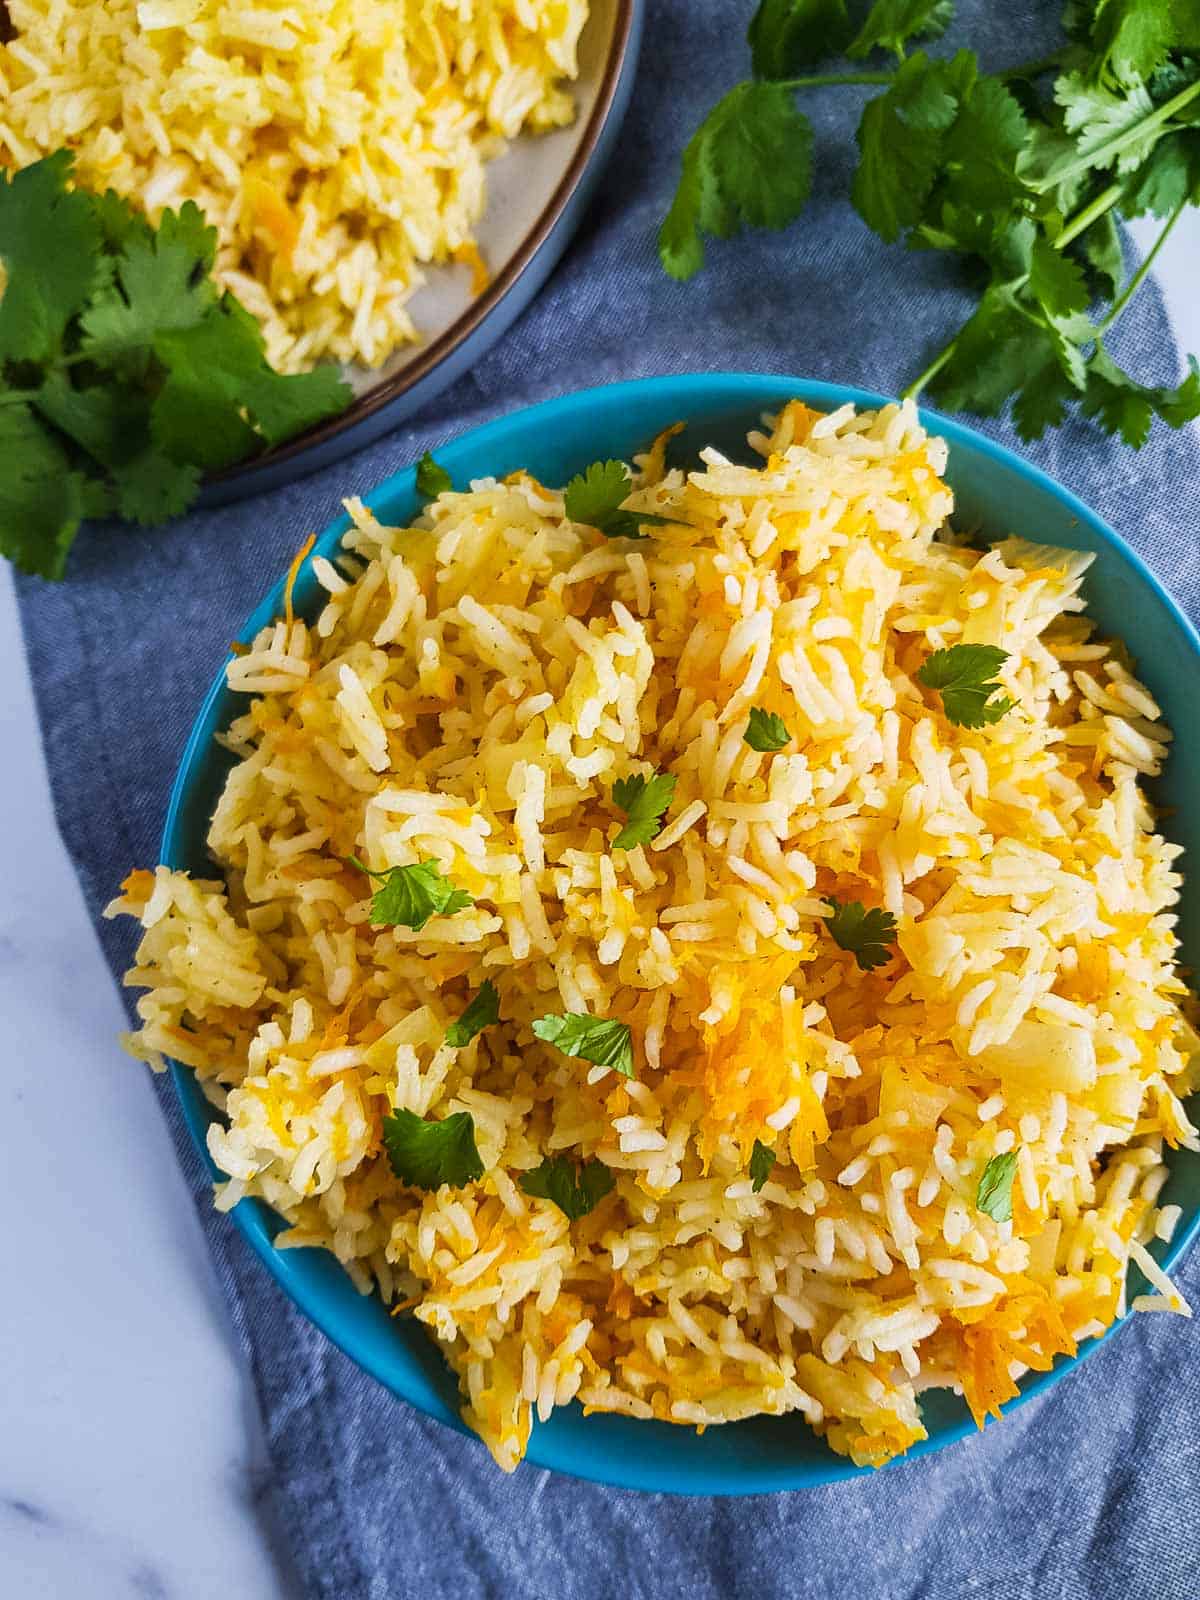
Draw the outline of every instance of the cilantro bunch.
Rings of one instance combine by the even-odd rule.
[[[111,191],[101,195],[70,187],[73,157],[62,150],[7,177],[0,168],[0,551],[27,573],[61,579],[69,550],[84,517],[115,515],[144,524],[159,523],[186,510],[198,493],[202,474],[233,464],[345,408],[351,394],[333,366],[285,377],[269,367],[258,324],[231,294],[221,294],[211,279],[217,236],[191,201],[153,227]]]
[[[1028,440],[1061,423],[1070,402],[1135,448],[1144,443],[1155,415],[1176,428],[1200,414],[1200,372],[1193,357],[1188,375],[1176,388],[1143,384],[1114,363],[1105,342],[1185,208],[1200,201],[1200,0],[1067,0],[1062,47],[1047,57],[985,75],[970,48],[942,58],[911,46],[939,38],[953,17],[953,0],[875,0],[856,29],[843,0],[761,0],[749,27],[752,77],[731,90],[709,113],[685,149],[677,193],[659,234],[659,258],[670,275],[687,280],[704,264],[704,235],[725,239],[744,226],[780,229],[801,215],[811,184],[813,128],[794,102],[798,90],[867,85],[880,91],[865,104],[857,132],[859,159],[850,197],[864,221],[885,240],[956,254],[977,274],[981,296],[970,318],[904,392],[914,397],[928,387],[946,407],[994,416],[1012,402],[1015,427]],[[1116,221],[1149,213],[1163,220],[1159,238],[1138,270],[1126,275]],[[853,69],[813,74],[802,69],[842,55]],[[887,68],[868,65],[886,54],[895,59]]]

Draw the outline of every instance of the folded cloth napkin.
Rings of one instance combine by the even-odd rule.
[[[166,1084],[161,1099],[196,1198],[264,1414],[278,1510],[305,1592],[313,1597],[532,1600],[618,1596],[718,1600],[856,1596],[858,1600],[1194,1599],[1200,1592],[1200,1375],[1194,1335],[1174,1318],[1140,1317],[1052,1392],[981,1435],[926,1459],[818,1490],[744,1500],[685,1500],[606,1489],[526,1466],[505,1478],[479,1444],[423,1418],[368,1379],[295,1311],[209,1200],[208,1186]],[[585,384],[690,369],[788,371],[895,392],[962,319],[969,298],[948,261],[881,245],[846,203],[860,90],[816,94],[816,195],[802,223],[783,235],[752,235],[711,249],[707,271],[686,287],[667,280],[655,259],[654,232],[671,194],[681,148],[699,115],[746,67],[742,36],[751,0],[650,0],[640,82],[615,160],[575,244],[536,303],[478,367],[401,432],[319,475],[234,507],[199,512],[161,531],[92,527],[80,541],[64,584],[20,583],[21,606],[58,816],[94,917],[130,867],[154,863],[169,785],[202,694],[227,654],[227,641],[305,537],[336,516],[342,495],[364,492],[429,446],[496,414]],[[1074,422],[1025,453],[1081,495],[1130,540],[1187,606],[1200,614],[1196,534],[1197,436],[1157,428],[1137,454]],[[1053,34],[1058,6],[967,2],[948,43],[972,43],[995,63],[1038,54]],[[1177,356],[1157,291],[1148,287],[1120,325],[1117,354],[1173,380]],[[129,963],[129,924],[97,924],[114,973]],[[1179,1282],[1197,1298],[1200,1261],[1194,1258]],[[1006,425],[986,430],[1016,444]]]

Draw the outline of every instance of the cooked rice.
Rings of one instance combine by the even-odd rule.
[[[6,0],[14,38],[0,45],[0,165],[23,167],[66,145],[76,150],[79,181],[96,188],[111,187],[152,216],[193,199],[219,231],[216,277],[261,321],[271,361],[283,371],[299,371],[323,357],[373,366],[419,335],[407,307],[427,264],[459,260],[478,283],[487,277],[471,234],[485,207],[484,164],[522,130],[545,131],[571,122],[575,109],[563,81],[577,75],[576,50],[588,0],[260,0],[251,8],[219,0]]]
[[[1094,638],[1080,590],[1089,557],[1010,538],[981,554],[949,532],[944,442],[923,434],[911,405],[822,417],[796,401],[753,443],[767,463],[753,470],[706,450],[698,471],[663,471],[661,442],[640,464],[639,504],[679,519],[635,546],[565,520],[561,495],[522,474],[441,496],[410,530],[384,528],[355,500],[343,557],[316,569],[329,597],[315,624],[276,622],[228,665],[228,683],[249,698],[227,738],[236,757],[208,837],[224,882],[136,871],[111,909],[137,915],[145,930],[128,983],[145,989],[133,1052],[157,1066],[165,1054],[192,1066],[227,1119],[210,1130],[222,1208],[259,1195],[288,1219],[280,1244],[329,1247],[361,1287],[407,1308],[436,1335],[461,1380],[465,1416],[507,1470],[525,1453],[532,1420],[565,1403],[694,1425],[797,1411],[853,1461],[879,1465],[924,1437],[919,1392],[954,1384],[980,1424],[1017,1393],[1016,1381],[1123,1314],[1131,1259],[1151,1281],[1135,1307],[1187,1309],[1141,1242],[1172,1232],[1178,1208],[1158,1208],[1166,1146],[1198,1144],[1183,1106],[1197,1045],[1176,965],[1177,848],[1159,837],[1139,780],[1158,771],[1170,737],[1119,646]],[[380,1150],[383,1114],[472,1114],[486,1173],[479,1183],[426,1195],[401,1185]],[[960,642],[999,643],[1014,711],[977,732],[952,726],[913,675],[930,650]],[[367,882],[343,860],[354,852],[376,869],[434,858],[477,904],[415,932],[370,927]],[[563,1056],[531,1035],[533,1018],[570,1010],[627,1020],[635,1040],[636,1079]],[[603,1160],[616,1190],[576,1224],[516,1181],[553,1151]],[[613,779],[653,767],[678,777],[666,828],[650,847],[614,852]],[[833,943],[824,922],[827,895],[887,907],[899,920],[898,959],[870,974]],[[1004,1150],[1018,1150],[1011,1222],[996,1223],[974,1204],[983,1166]],[[485,977],[498,985],[503,1020],[458,1051],[443,1036]],[[781,714],[795,740],[784,754],[757,754],[742,739],[751,705]],[[756,1138],[779,1158],[759,1194],[746,1168]]]

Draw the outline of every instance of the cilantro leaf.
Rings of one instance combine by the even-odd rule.
[[[104,247],[113,255],[118,255],[132,238],[137,237],[147,242],[153,238],[153,230],[147,220],[132,208],[129,202],[110,189],[91,196],[93,211],[99,226]]]
[[[609,1068],[626,1077],[635,1077],[630,1026],[624,1022],[576,1013],[549,1015],[532,1022],[532,1030],[536,1037],[555,1046],[566,1055]]]
[[[1200,198],[1200,134],[1190,131],[1170,133],[1160,140],[1138,170],[1129,177],[1122,199],[1122,214],[1128,218],[1150,213],[1162,219],[1170,218],[1182,205]],[[1093,229],[1083,236],[1086,240]]]
[[[952,725],[975,728],[996,723],[1015,703],[1003,693],[998,701],[991,698],[1002,689],[994,676],[1008,658],[1008,653],[994,646],[973,644],[958,644],[932,653],[922,664],[916,675],[919,682],[941,692],[944,713]]]
[[[961,108],[945,146],[947,196],[986,214],[1000,212],[1024,197],[1025,186],[1017,161],[1029,137],[1029,123],[1015,96],[995,78],[974,78],[974,57],[968,70],[965,62],[960,72],[969,76],[970,82],[956,85]]]
[[[26,573],[54,580],[62,578],[69,550],[85,513],[85,485],[81,475],[72,469],[65,452],[28,406],[0,403],[0,512],[0,552]]]
[[[486,1027],[495,1023],[499,1016],[499,996],[495,986],[491,980],[485,980],[477,993],[457,1020],[448,1026],[445,1033],[445,1042],[455,1048],[463,1048]]]
[[[192,465],[178,463],[152,449],[146,449],[136,456],[113,467],[112,475],[116,496],[116,509],[122,517],[145,526],[156,525],[183,514],[193,503],[199,491],[201,478],[200,470]]]
[[[570,480],[564,491],[564,509],[569,520],[594,527],[606,537],[640,539],[647,537],[641,530],[644,525],[668,525],[672,519],[657,514],[621,509],[622,503],[632,492],[631,476],[624,463],[610,459],[595,462]]]
[[[343,409],[351,391],[331,365],[302,374],[281,376],[266,363],[258,324],[227,294],[196,323],[155,334],[154,352],[168,374],[152,408],[152,431],[156,443],[175,459],[217,469],[242,459],[259,445],[252,423],[268,444],[278,444],[312,424]]]
[[[1085,260],[1098,292],[1109,297],[1116,294],[1124,269],[1124,258],[1120,235],[1111,211],[1091,225],[1076,242],[1074,248]]]
[[[1091,30],[1091,43],[1097,54],[1094,70],[1098,76],[1110,76],[1123,83],[1148,78],[1165,57],[1176,39],[1172,7],[1161,0],[1105,0],[1095,10]]]
[[[1059,78],[1055,85],[1055,99],[1063,109],[1063,127],[1074,140],[1072,163],[1086,157],[1088,166],[1104,168],[1114,165],[1118,173],[1125,174],[1134,171],[1149,155],[1158,137],[1157,129],[1142,130],[1155,109],[1145,85],[1139,83],[1118,93],[1090,81],[1082,73],[1070,73]]]
[[[903,59],[907,43],[914,38],[934,39],[943,34],[953,17],[954,0],[875,0],[858,33],[845,52],[850,59],[864,59],[875,48],[887,49]]]
[[[1018,1159],[1016,1150],[992,1156],[985,1167],[977,1187],[976,1208],[998,1222],[1006,1222],[1012,1219],[1012,1190]]]
[[[207,275],[215,259],[216,229],[207,226],[197,205],[187,201],[178,213],[165,210],[156,232],[130,230],[116,259],[113,280],[97,295],[81,319],[83,351],[100,363],[128,363],[128,369],[142,377],[152,356],[158,333],[196,326],[217,301],[217,290]]]
[[[1087,386],[1082,405],[1085,414],[1095,419],[1107,432],[1118,434],[1132,447],[1138,448],[1146,441],[1154,415],[1177,429],[1200,415],[1200,370],[1194,357],[1189,357],[1189,375],[1176,387],[1159,387],[1142,385],[1131,378],[1112,361],[1103,347],[1099,345],[1087,369]]]
[[[424,1119],[409,1110],[398,1109],[383,1117],[383,1140],[393,1173],[404,1184],[429,1192],[435,1191],[444,1184],[461,1187],[483,1176],[484,1167],[476,1145],[473,1117],[467,1112],[455,1113],[439,1121]]]
[[[1065,418],[1067,401],[1079,398],[1075,387],[1064,375],[1057,359],[1047,358],[1033,365],[1013,403],[1013,420],[1020,438],[1029,441],[1037,439],[1050,427],[1060,426]]]
[[[865,106],[856,136],[861,157],[852,185],[852,200],[864,220],[887,241],[894,241],[904,229],[915,225],[921,218],[942,161],[945,138],[975,75],[975,57],[965,50],[949,62],[931,60],[921,51],[904,61],[888,90]]]
[[[520,1178],[520,1187],[527,1195],[552,1201],[572,1223],[587,1215],[614,1188],[615,1180],[610,1169],[598,1159],[592,1158],[580,1165],[563,1156],[546,1157],[538,1167],[527,1172]]]
[[[96,279],[100,232],[88,195],[65,187],[72,174],[73,155],[64,149],[9,176],[0,166],[0,253],[7,279],[0,301],[0,361],[43,362],[57,354],[69,324],[90,296]]]
[[[854,32],[843,0],[761,0],[748,28],[747,40],[751,47],[754,76],[773,80],[787,77],[825,57],[838,55]]]
[[[987,416],[999,412],[1015,393],[1027,395],[1021,414],[1028,428],[1039,410],[1056,409],[1061,385],[1056,375],[1053,395],[1045,396],[1046,404],[1026,392],[1048,372],[1060,374],[1071,391],[1082,392],[1086,384],[1085,361],[1078,340],[1094,339],[1094,331],[1085,318],[1066,319],[1054,316],[1013,283],[996,283],[985,291],[975,312],[955,337],[949,359],[934,383],[940,402],[953,409],[970,409]]]
[[[436,862],[425,861],[380,871],[368,868],[355,856],[347,858],[350,864],[382,884],[372,896],[370,921],[373,926],[404,926],[419,932],[434,915],[452,915],[475,904],[472,897],[445,878]]]
[[[758,706],[751,708],[743,741],[753,749],[760,752],[773,752],[781,750],[790,742],[791,736],[781,717]]]
[[[879,908],[865,909],[862,903],[855,901],[843,903],[832,897],[827,897],[826,902],[831,908],[831,914],[824,919],[834,941],[840,948],[854,955],[861,970],[869,972],[888,963],[895,953],[886,947],[896,939],[897,927],[893,915]]]
[[[940,403],[949,409],[969,409],[987,417],[1001,411],[1013,392],[1023,383],[1029,366],[1024,345],[1025,331],[1015,292],[1008,284],[997,284],[986,289],[973,313],[955,337],[951,358],[934,384]]]
[[[259,447],[259,438],[233,394],[209,366],[207,346],[214,342],[203,334],[198,342],[189,341],[187,332],[161,335],[155,353],[162,359],[167,375],[154,399],[151,412],[151,437],[155,447],[171,459],[186,461],[209,471],[221,470],[253,454]]]
[[[678,281],[687,281],[704,265],[705,253],[701,235],[705,233],[721,238],[729,238],[736,230],[735,218],[722,201],[712,167],[707,139],[703,137],[706,125],[702,125],[689,142],[682,159],[680,179],[670,208],[659,230],[657,244],[660,261],[665,271]]]
[[[1072,259],[1048,243],[1044,237],[1039,237],[1034,244],[1031,256],[1029,282],[1030,291],[1044,309],[1053,316],[1068,317],[1073,313],[1086,310],[1090,297],[1082,271]]]
[[[149,403],[143,390],[130,386],[101,383],[85,386],[74,385],[65,371],[51,368],[39,388],[30,394],[29,402],[42,417],[104,466],[113,467],[131,458],[145,441],[148,423]]]
[[[702,234],[731,238],[741,225],[774,229],[783,228],[801,213],[811,187],[811,124],[794,108],[792,91],[783,84],[755,80],[739,84],[716,105],[697,130],[685,151],[680,182],[671,208],[659,234],[659,256],[666,271],[678,279],[690,278],[704,262]]]
[[[757,1139],[754,1143],[749,1163],[749,1173],[752,1180],[753,1193],[759,1193],[765,1185],[776,1162],[777,1154]]]
[[[416,468],[416,487],[419,494],[428,499],[436,499],[439,495],[452,489],[452,480],[449,473],[435,460],[427,449],[418,462]]]
[[[672,774],[655,774],[649,780],[638,773],[614,782],[612,793],[613,802],[626,813],[627,821],[612,842],[612,848],[626,850],[648,843],[662,831],[662,819],[673,798],[677,780]]]

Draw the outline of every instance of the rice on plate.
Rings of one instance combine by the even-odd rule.
[[[66,145],[75,151],[77,179],[98,191],[109,187],[156,218],[193,200],[219,232],[215,276],[262,324],[269,360],[280,372],[299,372],[325,357],[372,367],[419,334],[407,307],[429,264],[459,261],[486,283],[486,270],[471,234],[485,206],[485,163],[518,134],[565,126],[575,115],[566,81],[577,77],[577,44],[588,14],[587,0],[262,0],[252,7],[207,0],[6,0],[11,38],[0,32],[0,165],[22,168]]]
[[[1131,1265],[1150,1281],[1132,1309],[1188,1312],[1145,1244],[1171,1235],[1179,1210],[1158,1205],[1166,1145],[1199,1146],[1185,1110],[1198,1044],[1176,958],[1177,848],[1159,837],[1139,780],[1160,770],[1169,736],[1120,645],[1093,637],[1081,590],[1090,557],[1013,538],[980,552],[951,531],[944,442],[924,434],[911,404],[824,416],[794,401],[750,441],[765,463],[750,469],[707,449],[695,471],[667,470],[664,434],[626,482],[609,462],[562,494],[521,473],[441,493],[410,529],[383,528],[357,500],[340,559],[313,562],[328,599],[313,623],[288,613],[228,663],[228,684],[248,698],[226,738],[236,758],[210,826],[214,879],[136,870],[109,911],[139,918],[137,1056],[191,1066],[225,1117],[209,1130],[221,1208],[258,1195],[287,1219],[277,1245],[327,1247],[360,1285],[427,1326],[460,1378],[464,1416],[506,1471],[521,1461],[534,1419],[565,1403],[697,1426],[798,1411],[839,1453],[879,1466],[923,1438],[921,1390],[954,1386],[982,1426],[1038,1370],[1124,1313]],[[974,689],[936,666],[990,662]]]

